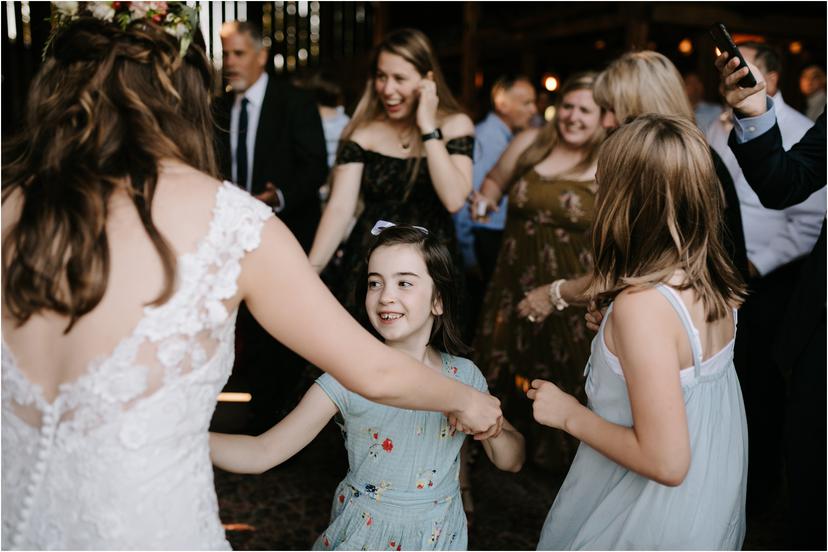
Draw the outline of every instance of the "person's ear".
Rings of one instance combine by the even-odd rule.
[[[443,303],[441,298],[439,294],[435,294],[434,298],[432,301],[431,314],[434,316],[441,316],[444,312]]]

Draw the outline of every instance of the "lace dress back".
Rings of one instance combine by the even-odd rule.
[[[110,354],[92,361],[82,376],[60,386],[56,397],[48,401],[42,388],[26,379],[4,340],[2,347],[2,548],[34,549],[229,549],[219,517],[209,453],[208,428],[218,395],[229,376],[234,358],[235,310],[230,312],[225,302],[236,294],[241,257],[259,245],[263,223],[273,213],[264,205],[227,182],[218,189],[209,229],[194,251],[178,258],[176,292],[164,305],[144,308],[140,321]]]

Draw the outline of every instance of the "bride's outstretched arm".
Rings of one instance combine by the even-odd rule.
[[[264,433],[258,436],[210,433],[210,453],[213,464],[222,469],[235,473],[260,474],[284,462],[302,449],[316,437],[338,410],[334,403],[318,385],[313,384],[298,405],[282,420]]]
[[[335,377],[343,386],[373,401],[397,407],[445,412],[456,416],[460,423],[482,439],[498,431],[501,414],[497,399],[439,374],[404,354],[385,346],[363,329],[340,305],[318,277],[298,243],[284,224],[272,218],[263,226],[261,246],[245,256],[239,281],[239,297],[245,300],[251,313],[266,330],[285,345]]]

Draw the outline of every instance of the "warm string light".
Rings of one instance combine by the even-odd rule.
[[[240,21],[247,21],[247,1],[238,1],[237,4],[237,19]]]
[[[23,0],[21,3],[21,18],[23,35],[22,38],[24,46],[30,47],[32,43],[30,16],[30,8],[28,0]]]
[[[315,61],[318,59],[320,52],[319,44],[320,36],[320,4],[317,0],[310,3],[310,15],[309,19],[310,33],[310,53],[311,59]]]
[[[288,72],[293,72],[296,68],[297,33],[296,24],[297,3],[294,1],[288,1],[285,6],[286,20],[285,34],[286,38],[286,68]]]
[[[308,0],[302,0],[298,2],[297,17],[298,40],[297,43],[297,57],[299,65],[303,67],[307,65],[308,59],[308,45],[309,35],[307,27],[308,26],[309,4]]]
[[[7,27],[7,36],[9,41],[13,43],[17,40],[17,30],[15,10],[14,6],[15,2],[8,0],[6,3]]]
[[[219,394],[218,399],[219,402],[227,402],[244,403],[252,401],[252,396],[250,393],[240,392],[223,392]]]

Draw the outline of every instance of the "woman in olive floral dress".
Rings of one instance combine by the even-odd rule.
[[[566,278],[568,287],[564,296],[571,299],[580,277],[590,273],[592,265],[590,231],[597,185],[594,178],[597,150],[604,136],[600,123],[601,111],[591,95],[595,74],[585,73],[572,78],[564,85],[555,118],[545,128],[529,130],[516,137],[486,179],[472,206],[475,212],[482,201],[490,213],[504,192],[509,194],[507,223],[496,269],[485,297],[475,342],[476,362],[487,378],[494,394],[501,398],[504,412],[527,437],[528,455],[536,464],[557,472],[565,472],[578,445],[564,433],[532,423],[531,403],[524,395],[533,378],[542,378],[583,399],[583,371],[590,352],[590,338],[585,325],[583,308],[570,306],[561,310],[554,309],[553,303],[557,297],[549,293],[549,285],[541,289],[541,298],[526,297],[542,284]],[[530,299],[547,303],[534,315],[525,316],[525,306]]]

